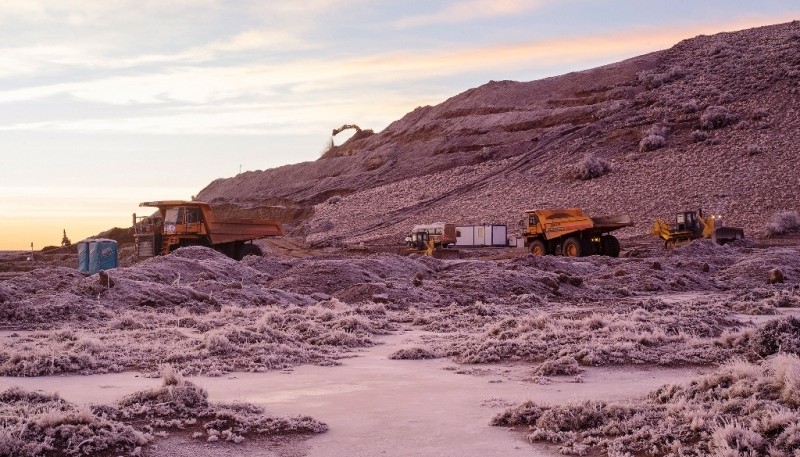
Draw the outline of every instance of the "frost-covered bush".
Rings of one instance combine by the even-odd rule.
[[[795,457],[800,444],[800,407],[800,359],[794,355],[780,354],[757,365],[735,359],[711,374],[684,384],[665,385],[650,393],[646,398],[617,402],[586,401],[552,406],[540,405],[530,401],[509,409],[493,418],[491,424],[497,426],[529,426],[529,441],[547,441],[561,445],[561,453],[583,455],[587,454],[630,455],[699,456],[716,455],[720,456],[767,455],[777,457]]]
[[[404,348],[394,352],[389,357],[390,359],[397,360],[408,360],[431,359],[437,358],[435,353],[425,348],[417,347],[413,347],[409,348]]]
[[[611,165],[603,159],[592,154],[587,154],[581,161],[577,163],[574,169],[574,178],[581,180],[590,180],[605,175],[611,171]]]
[[[695,142],[701,142],[705,141],[709,138],[709,134],[705,131],[701,130],[695,130],[691,133],[692,139]]]
[[[733,124],[739,119],[723,106],[714,105],[708,107],[700,117],[700,123],[702,128],[708,130],[718,129]]]
[[[164,383],[161,387],[139,391],[125,397],[115,406],[104,405],[80,406],[65,401],[57,395],[26,391],[20,388],[12,388],[0,393],[0,455],[18,457],[112,455],[142,455],[142,448],[159,436],[166,436],[166,431],[176,429],[186,431],[196,438],[204,438],[210,442],[223,440],[238,443],[249,437],[321,433],[327,430],[327,425],[307,416],[277,417],[267,415],[262,407],[244,403],[220,404],[209,403],[205,390],[183,379],[179,373],[168,365],[162,367]]]
[[[140,391],[125,397],[119,402],[118,416],[128,422],[137,423],[145,420],[155,429],[174,429],[198,428],[198,421],[202,422],[202,432],[195,432],[195,438],[206,436],[207,441],[212,442],[222,440],[239,443],[247,436],[307,433],[320,433],[327,430],[327,425],[307,416],[300,416],[287,418],[267,416],[263,408],[248,403],[209,403],[207,399],[208,395],[205,390],[175,375],[173,369],[161,367],[165,382],[161,387]]]
[[[115,455],[124,452],[131,452],[150,441],[152,436],[117,419],[106,417],[103,407],[88,407],[75,405],[62,399],[56,394],[48,394],[28,391],[15,387],[0,393],[0,455],[20,457],[48,456],[52,455],[83,456],[105,454],[111,452]]]
[[[781,352],[800,354],[800,320],[792,316],[784,319],[774,320],[770,321],[758,328],[751,338],[751,347],[754,353],[762,357]]]
[[[651,134],[646,136],[641,140],[639,144],[639,148],[640,152],[646,152],[656,150],[666,145],[666,141],[664,137],[659,135]]]
[[[543,376],[568,375],[573,375],[578,374],[581,370],[577,360],[571,356],[563,356],[565,357],[560,357],[554,360],[548,360],[542,363],[535,371],[536,374]]]
[[[719,345],[716,339],[722,336],[725,330],[738,324],[729,310],[717,305],[708,305],[696,310],[655,301],[651,303],[642,303],[634,309],[621,308],[601,315],[592,315],[579,320],[545,313],[505,320],[488,328],[481,337],[448,345],[447,350],[459,363],[488,363],[519,360],[535,361],[540,360],[551,361],[544,366],[548,371],[561,369],[576,370],[575,364],[595,366],[615,364],[640,364],[645,363],[665,365],[715,363],[750,350],[740,345]]]
[[[766,225],[767,235],[771,237],[786,234],[800,232],[800,214],[796,211],[788,210],[775,213]]]
[[[639,144],[639,152],[645,152],[652,151],[660,148],[666,146],[666,136],[668,132],[667,128],[661,125],[655,124],[645,131],[644,135]]]

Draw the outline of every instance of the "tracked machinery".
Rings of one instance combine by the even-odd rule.
[[[450,244],[442,242],[441,237],[434,234],[427,228],[420,228],[416,226],[406,237],[406,254],[417,254],[429,256],[440,259],[456,259],[460,256],[458,250],[446,247]]]
[[[241,219],[217,220],[211,207],[208,203],[197,201],[167,200],[140,203],[140,207],[155,207],[159,211],[153,215],[137,217],[134,212],[133,219],[135,250],[137,257],[149,257],[168,254],[180,247],[199,245],[212,248],[232,258],[239,260],[248,255],[263,255],[261,249],[251,242],[257,239],[284,234],[281,223],[275,220]]]
[[[529,248],[531,253],[538,256],[549,255],[562,255],[572,257],[577,257],[593,255],[604,255],[612,257],[618,257],[620,253],[620,244],[617,238],[609,233],[616,230],[634,225],[629,215],[625,214],[597,217],[590,217],[577,208],[568,209],[550,209],[526,211],[526,219],[522,224],[525,246]]]
[[[651,233],[663,239],[666,248],[671,249],[677,246],[687,244],[696,239],[710,239],[721,245],[744,238],[744,230],[741,228],[725,226],[721,215],[709,215],[704,217],[701,208],[696,211],[689,210],[676,213],[675,223],[671,224],[662,219],[657,219],[651,228]]]

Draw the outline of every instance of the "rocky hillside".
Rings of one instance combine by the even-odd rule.
[[[538,207],[580,207],[595,215],[628,212],[638,224],[628,234],[645,233],[654,217],[665,217],[681,209],[701,207],[725,215],[728,223],[743,226],[755,236],[775,212],[785,209],[799,210],[800,148],[794,136],[800,127],[800,21],[689,39],[671,48],[602,67],[531,82],[494,81],[451,98],[438,105],[417,108],[382,131],[346,142],[318,161],[253,172],[213,181],[197,197],[233,212],[279,217],[296,233],[315,243],[397,240],[412,224],[442,220],[458,223],[504,223],[516,228],[523,210]]]

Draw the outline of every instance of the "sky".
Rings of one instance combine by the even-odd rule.
[[[800,19],[800,4],[795,0],[462,0],[306,0],[287,1],[247,0],[0,0],[0,250],[37,249],[60,244],[63,229],[74,242],[116,226],[127,227],[142,200],[189,199],[214,179],[234,176],[241,171],[258,170],[318,159],[334,128],[350,122],[379,131],[417,106],[432,105],[491,80],[528,81],[598,66],[671,46],[686,38]],[[341,134],[334,139],[338,145],[348,137]]]

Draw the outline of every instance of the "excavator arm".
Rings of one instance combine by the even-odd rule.
[[[332,136],[336,136],[339,133],[345,130],[350,129],[355,129],[357,133],[361,132],[362,130],[360,127],[354,124],[345,124],[340,127],[332,130]]]

